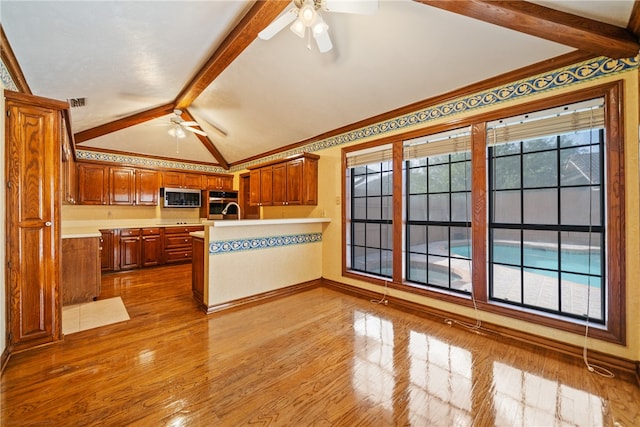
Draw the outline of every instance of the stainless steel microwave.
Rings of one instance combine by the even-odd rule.
[[[190,208],[201,207],[201,190],[191,189],[165,188],[161,188],[161,196],[163,200],[163,206],[167,208],[179,207]]]

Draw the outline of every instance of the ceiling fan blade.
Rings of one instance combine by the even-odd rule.
[[[182,121],[180,124],[183,126],[195,126],[200,127],[200,125],[195,121]]]
[[[186,126],[183,126],[183,130],[184,129],[193,133],[199,134],[199,135],[203,136],[207,136],[206,132],[205,132],[201,130]]]
[[[258,37],[263,40],[269,40],[279,32],[291,23],[297,18],[298,12],[297,14],[298,9],[294,7],[288,10],[273,21],[264,29],[258,34]]]
[[[333,46],[329,35],[328,31],[323,31],[322,33],[318,34],[314,34],[314,37],[318,48],[321,53],[323,53],[327,52],[332,49]]]
[[[379,0],[322,0],[322,9],[323,9],[329,12],[349,13],[369,15],[375,14],[379,7]]]

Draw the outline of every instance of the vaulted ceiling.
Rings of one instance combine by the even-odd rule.
[[[146,156],[229,167],[289,147],[360,126],[367,121],[405,111],[471,85],[505,75],[518,76],[518,70],[551,68],[594,56],[631,57],[638,53],[638,9],[635,1],[504,1],[380,0],[376,14],[323,13],[334,48],[321,54],[313,44],[285,29],[266,41],[255,36],[292,4],[288,1],[65,1],[3,1],[0,10],[2,29],[2,57],[19,89],[54,99],[86,98],[86,106],[71,108],[72,128],[78,149]],[[187,138],[178,140],[167,133],[174,108],[182,110],[183,120],[197,121],[207,137],[187,132]]]

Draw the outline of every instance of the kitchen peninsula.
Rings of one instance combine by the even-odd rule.
[[[257,301],[266,298],[285,294],[309,286],[315,285],[322,275],[322,239],[323,229],[331,220],[327,218],[299,218],[288,219],[203,221],[204,231],[190,234],[194,237],[193,284],[194,296],[204,311],[211,313]]]

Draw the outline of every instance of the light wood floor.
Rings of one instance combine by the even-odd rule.
[[[328,289],[320,288],[236,311],[207,316],[197,309],[190,292],[190,266],[182,265],[104,276],[101,298],[122,296],[131,320],[66,336],[64,343],[12,356],[1,380],[0,426],[46,425],[65,426],[103,425],[116,426],[407,426],[548,426],[559,425],[598,426],[640,426],[640,390],[630,378],[606,379],[588,372],[580,361],[548,351],[508,345],[455,326],[448,326]]]

